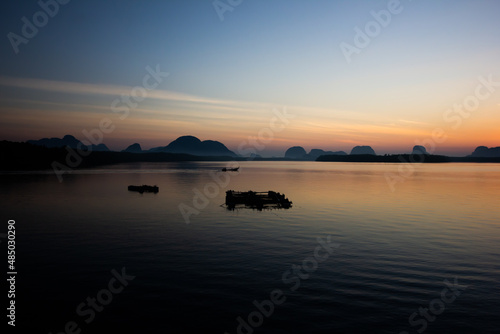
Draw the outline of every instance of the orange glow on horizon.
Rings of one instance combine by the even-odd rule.
[[[278,106],[268,103],[234,101],[200,97],[166,91],[155,91],[136,108],[130,110],[126,116],[112,111],[111,104],[117,93],[127,92],[130,88],[121,86],[80,84],[30,79],[21,79],[13,81],[17,90],[27,86],[30,90],[39,90],[50,95],[50,99],[37,100],[9,97],[0,117],[0,127],[4,139],[18,141],[48,137],[62,137],[68,133],[83,141],[82,130],[98,129],[100,121],[105,118],[111,120],[115,130],[103,135],[103,143],[115,150],[120,150],[138,141],[145,149],[167,145],[180,136],[193,135],[202,140],[217,140],[236,152],[241,145],[248,147],[254,146],[258,154],[266,155],[267,151],[284,153],[290,146],[302,146],[308,151],[315,148],[331,151],[344,151],[349,153],[354,146],[363,145],[371,146],[378,154],[393,153],[409,153],[414,145],[424,145],[431,153],[442,154],[453,152],[460,154],[470,154],[475,147],[482,145],[490,147],[500,146],[498,104],[487,103],[462,118],[449,123],[443,120],[443,110],[418,114],[413,117],[402,118],[399,114],[392,115],[393,111],[387,113],[374,107],[365,112],[301,106]],[[447,137],[445,141],[435,141],[432,133],[437,129],[441,129]],[[73,94],[77,99],[68,99],[68,94]],[[5,80],[0,83],[8,86],[9,82]],[[404,111],[405,117],[412,112]]]

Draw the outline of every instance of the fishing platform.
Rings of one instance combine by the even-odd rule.
[[[147,192],[158,193],[159,191],[159,187],[157,186],[143,185],[139,186],[129,185],[128,188],[129,191],[133,191],[141,193]]]
[[[248,191],[246,192],[241,192],[230,190],[226,192],[226,205],[228,210],[234,210],[238,206],[256,209],[258,210],[267,209],[288,209],[292,207],[292,202],[282,194],[273,191],[261,192]]]

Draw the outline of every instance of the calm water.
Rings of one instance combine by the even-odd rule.
[[[296,162],[243,162],[239,173],[213,173],[227,163],[207,163],[131,164],[74,172],[59,183],[53,174],[0,174],[0,209],[5,233],[8,218],[17,221],[17,325],[40,333],[63,332],[67,322],[74,321],[82,333],[368,333],[499,333],[500,309],[500,165],[480,164],[436,164],[415,165],[415,170],[391,188],[386,179],[387,172],[397,176],[402,165]],[[290,210],[227,210],[222,206],[226,189],[264,191],[273,190],[283,193],[295,204]],[[194,189],[214,195],[208,204],[197,198],[198,213],[190,215],[190,224],[186,223],[179,209],[180,204],[193,207]],[[156,184],[161,188],[158,194],[142,194],[126,191],[129,184]],[[112,270],[121,271],[132,277],[123,283],[113,278]],[[214,187],[214,175],[229,183],[224,188]],[[318,238],[332,242],[330,253],[321,247]],[[92,309],[89,301],[97,297],[96,306]],[[269,302],[272,290],[275,303]],[[256,304],[263,304],[261,312]]]

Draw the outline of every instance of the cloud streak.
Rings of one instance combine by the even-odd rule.
[[[106,141],[125,142],[126,138],[149,139],[152,143],[156,137],[159,147],[181,135],[192,134],[201,138],[220,140],[231,146],[236,147],[240,141],[257,134],[259,130],[267,126],[273,116],[272,109],[286,107],[289,113],[295,116],[293,123],[274,140],[275,145],[294,145],[299,144],[321,147],[325,144],[340,149],[349,149],[344,143],[362,144],[373,143],[386,146],[390,144],[411,145],[416,138],[424,137],[433,129],[431,124],[411,119],[383,117],[376,113],[316,107],[210,98],[157,89],[148,92],[146,99],[136,108],[132,110],[128,118],[121,121],[116,117],[117,129]],[[130,94],[133,88],[129,86],[104,84],[94,84],[27,78],[19,78],[0,76],[0,85],[6,88],[1,96],[0,130],[12,140],[21,140],[29,131],[31,140],[35,136],[58,136],[70,133],[78,136],[83,129],[95,127],[102,117],[118,116],[112,112],[111,103],[123,94]],[[13,128],[21,130],[13,133]]]
[[[203,97],[170,91],[157,89],[148,92],[147,99],[154,100],[161,102],[167,102],[166,107],[171,107],[174,103],[178,103],[178,107],[187,106],[191,107],[196,106],[197,110],[210,111],[215,111],[219,114],[231,114],[232,117],[236,116],[235,113],[243,114],[244,113],[253,114],[274,108],[278,108],[284,106],[272,103],[237,101]],[[130,94],[133,87],[127,86],[103,84],[93,84],[51,80],[28,78],[20,78],[0,76],[0,85],[23,90],[43,91],[58,94],[89,95],[110,97],[110,102],[115,98],[124,94]],[[357,113],[350,111],[345,111],[302,106],[287,106],[293,109],[297,114],[308,115],[313,115],[330,120],[345,121],[357,121],[366,120],[368,115],[364,113]],[[26,96],[25,92],[20,96]],[[23,98],[17,98],[19,102]]]

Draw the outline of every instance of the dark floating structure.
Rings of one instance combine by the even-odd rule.
[[[143,185],[139,186],[129,185],[128,188],[129,191],[135,191],[141,193],[147,192],[158,193],[159,191],[159,187],[157,186]]]
[[[235,168],[222,168],[223,173],[224,172],[231,171],[238,171],[239,169],[239,167]]]
[[[271,191],[265,192],[256,192],[252,191],[244,192],[239,192],[231,190],[226,191],[226,205],[228,210],[234,210],[237,206],[241,206],[245,207],[259,210],[266,209],[288,209],[292,207],[292,202],[282,194],[278,192]]]

